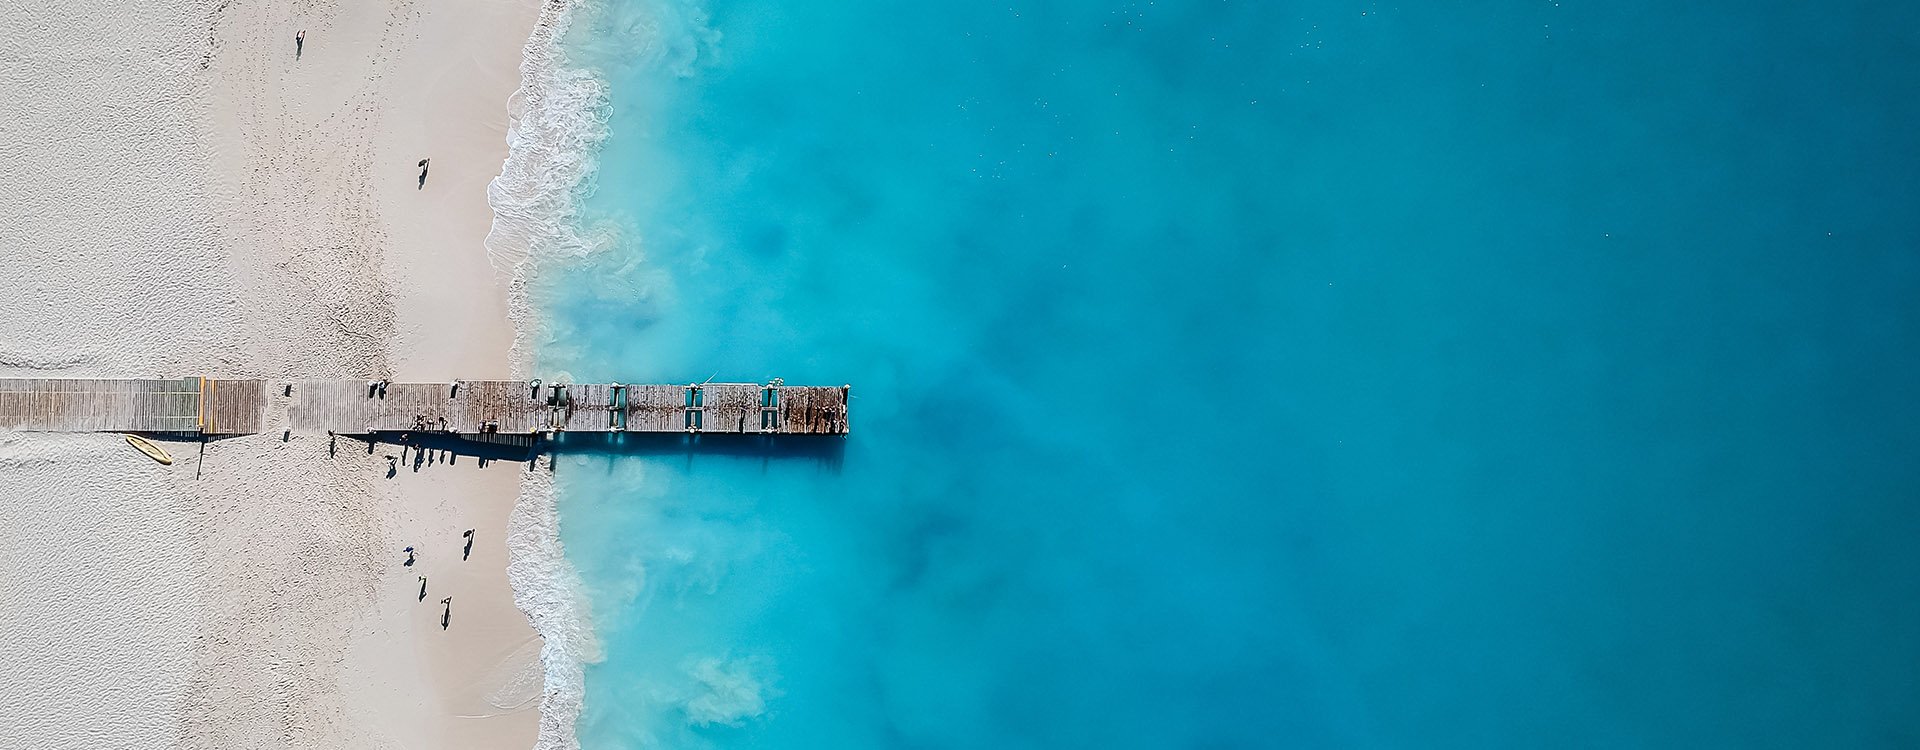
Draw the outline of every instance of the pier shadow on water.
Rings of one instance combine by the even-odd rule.
[[[699,457],[755,458],[785,461],[810,461],[836,471],[841,466],[846,446],[846,436],[701,433],[561,433],[550,439],[521,435],[457,435],[442,433],[404,433],[389,432],[366,435],[339,435],[343,438],[398,447],[404,445],[489,461],[527,462],[555,454],[618,457],[684,457],[691,461]]]

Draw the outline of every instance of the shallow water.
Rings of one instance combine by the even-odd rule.
[[[852,385],[854,433],[839,452],[666,451],[640,457],[574,456],[560,461],[562,539],[586,586],[605,660],[588,667],[584,747],[1892,746],[1920,742],[1920,574],[1916,401],[1916,120],[1913,10],[1840,2],[1814,10],[1746,4],[1553,4],[1444,10],[1333,2],[802,3],[797,0],[605,0],[579,9],[567,52],[609,82],[610,132],[580,228],[600,251],[551,262],[534,294],[549,324],[537,349],[544,371],[625,382],[762,381]]]

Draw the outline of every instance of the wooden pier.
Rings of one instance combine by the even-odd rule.
[[[288,431],[367,435],[387,433],[437,433],[462,436],[553,434],[559,432],[847,435],[849,387],[789,386],[777,381],[768,384],[710,383],[684,385],[568,384],[497,380],[418,383],[359,380],[289,381],[194,379],[161,380],[0,379],[0,428],[32,431],[196,433],[213,436]],[[269,420],[270,407],[284,401],[286,421]]]
[[[781,434],[838,435],[847,433],[847,388],[725,383],[689,385],[553,384],[498,380],[449,383],[399,383],[316,381],[294,383],[290,414],[292,428],[354,434],[385,432],[442,432],[460,434],[528,434],[552,432],[601,432]]]
[[[192,433],[217,436],[256,433],[264,430],[266,402],[263,380],[224,380],[194,377],[177,379],[0,379],[0,427],[26,431]]]

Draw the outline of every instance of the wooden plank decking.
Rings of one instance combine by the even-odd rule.
[[[644,432],[838,435],[847,433],[847,388],[718,383],[682,386],[597,384],[551,385],[498,380],[451,383],[388,383],[383,386],[365,381],[303,381],[294,383],[290,413],[291,428],[300,431],[326,430],[347,434],[386,432],[443,432],[459,434],[528,434],[538,432]]]
[[[177,379],[0,379],[0,429],[75,432],[161,432],[233,435],[284,430],[358,435],[391,432],[438,432],[463,435],[526,435],[551,431],[842,435],[847,433],[848,388],[724,383],[690,385],[550,384],[494,380],[447,383],[385,383],[361,380],[289,381],[229,380],[193,377]],[[275,398],[287,399],[288,423],[268,424],[268,405]]]
[[[169,432],[219,435],[255,433],[263,428],[265,403],[261,381],[235,381],[194,377],[177,379],[70,379],[50,378],[0,379],[0,428],[36,431],[87,432]]]

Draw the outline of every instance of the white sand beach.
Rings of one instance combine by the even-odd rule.
[[[0,10],[0,207],[0,255],[10,279],[0,305],[0,376],[489,378],[514,375],[504,279],[487,261],[488,185],[506,157],[507,106],[542,0],[77,0],[58,7],[14,3]],[[169,448],[181,460],[166,468],[133,453],[117,435],[0,434],[0,620],[0,666],[13,676],[0,698],[0,746],[118,748],[534,747],[539,725],[541,643],[508,589],[506,528],[526,467],[439,461],[387,478],[387,448],[301,436],[259,435]],[[461,560],[462,530],[476,529],[471,559]],[[418,564],[403,568],[403,546],[417,547]],[[443,632],[440,599],[451,596],[451,619]],[[417,601],[419,575],[428,577],[427,599]],[[416,163],[432,159],[424,187]]]

